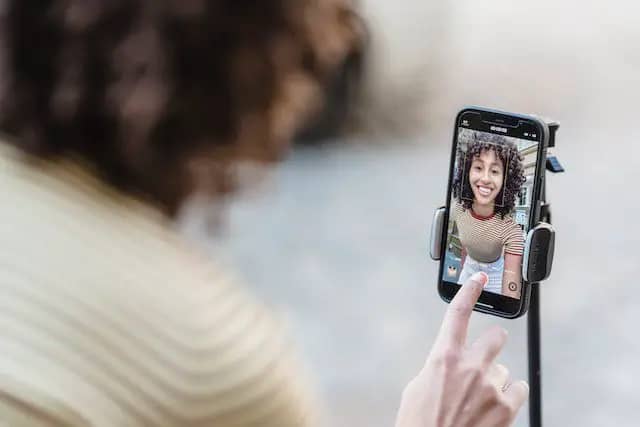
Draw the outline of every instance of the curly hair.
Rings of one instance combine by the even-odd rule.
[[[464,185],[469,176],[472,160],[486,151],[493,150],[502,163],[504,172],[503,186],[495,199],[504,201],[501,205],[496,204],[494,211],[503,218],[514,210],[516,196],[520,193],[522,185],[526,180],[524,175],[523,158],[516,145],[500,135],[491,134],[472,131],[467,144],[457,144],[457,164],[452,185],[453,195],[466,211],[472,207],[474,196],[470,185]]]
[[[320,88],[334,70],[355,49],[359,49],[361,25],[348,0],[266,0],[254,1],[218,0],[47,0],[39,1],[7,0],[0,21],[0,66],[0,129],[16,138],[13,143],[28,152],[47,157],[78,155],[91,163],[103,179],[122,190],[147,198],[172,214],[195,189],[216,193],[230,191],[230,166],[244,158],[268,163],[281,157],[303,118],[319,105]]]

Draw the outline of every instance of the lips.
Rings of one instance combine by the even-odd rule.
[[[491,188],[479,185],[478,184],[477,189],[479,194],[483,196],[488,196],[491,194],[492,190]]]

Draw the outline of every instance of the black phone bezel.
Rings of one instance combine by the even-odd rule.
[[[458,133],[461,117],[467,113],[479,113],[483,121],[494,122],[497,126],[515,121],[526,121],[535,126],[538,130],[540,137],[538,144],[538,157],[536,161],[536,166],[531,206],[532,212],[529,217],[529,231],[539,222],[542,189],[549,135],[548,127],[542,120],[534,116],[518,114],[474,106],[464,108],[458,112],[455,119],[450,162],[446,201],[446,207],[444,215],[444,225],[442,229],[440,253],[442,254],[439,264],[438,279],[438,294],[448,304],[462,286],[455,283],[443,280],[447,237],[452,188]],[[528,310],[531,287],[529,283],[523,280],[521,298],[517,299],[489,292],[483,291],[474,310],[506,318],[514,319],[524,315]]]

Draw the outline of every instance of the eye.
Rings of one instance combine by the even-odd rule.
[[[492,172],[494,175],[497,175],[501,172],[497,169],[493,169]]]
[[[472,168],[477,171],[483,170],[482,169],[482,167],[478,165],[477,165]]]

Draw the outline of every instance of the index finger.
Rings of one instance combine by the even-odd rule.
[[[450,303],[441,326],[437,340],[437,345],[452,345],[458,347],[463,346],[466,340],[468,323],[474,307],[484,287],[488,280],[488,276],[482,272],[478,272],[464,283]]]

